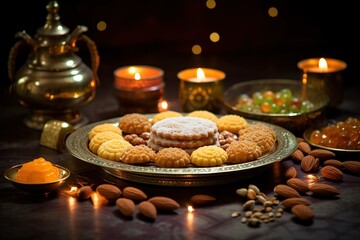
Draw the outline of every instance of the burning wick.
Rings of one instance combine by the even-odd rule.
[[[169,105],[167,101],[165,100],[161,100],[158,104],[159,113],[160,112],[168,110]]]
[[[195,210],[190,204],[187,208],[189,213],[193,213]]]
[[[76,197],[78,188],[73,186],[74,187],[71,187],[69,191],[67,193],[69,196]]]

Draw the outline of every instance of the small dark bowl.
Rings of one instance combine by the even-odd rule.
[[[259,80],[256,80],[241,82],[232,86],[225,91],[223,101],[225,109],[229,114],[236,114],[246,118],[262,121],[281,126],[290,131],[296,134],[301,134],[312,124],[318,123],[325,119],[325,111],[329,101],[328,96],[322,91],[311,86],[303,86],[300,81],[285,79],[263,79]],[[235,107],[241,94],[246,94],[250,96],[255,92],[269,90],[276,92],[286,88],[290,89],[293,93],[293,95],[299,98],[306,96],[305,98],[314,104],[314,107],[306,113],[257,113],[241,110]]]
[[[22,164],[20,164],[12,167],[5,171],[4,175],[6,179],[7,179],[16,187],[22,190],[33,193],[45,193],[53,191],[60,187],[70,175],[70,171],[64,167],[63,167],[59,165],[53,164],[55,167],[59,168],[60,172],[60,174],[58,180],[50,182],[40,183],[29,183],[19,182],[15,180],[15,177],[17,172],[22,166]]]

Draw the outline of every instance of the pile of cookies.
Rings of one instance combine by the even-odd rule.
[[[276,134],[271,128],[265,125],[251,125],[241,116],[229,114],[219,117],[207,110],[197,110],[185,115],[174,111],[167,111],[156,114],[150,120],[146,115],[138,113],[127,114],[119,119],[118,124],[104,123],[93,127],[89,133],[89,150],[100,157],[108,160],[119,161],[129,164],[150,165],[161,167],[173,168],[194,166],[205,167],[219,166],[226,164],[242,163],[252,161],[270,152],[276,145]]]

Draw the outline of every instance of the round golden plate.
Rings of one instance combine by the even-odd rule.
[[[221,166],[211,167],[197,167],[175,168],[162,168],[151,165],[133,165],[107,160],[100,157],[92,153],[88,147],[89,142],[88,138],[88,134],[94,126],[105,123],[110,123],[117,125],[120,118],[114,118],[90,124],[78,129],[69,135],[66,141],[66,147],[71,155],[83,161],[102,167],[109,174],[122,179],[148,184],[168,186],[207,186],[228,183],[252,177],[269,168],[274,162],[283,160],[292,154],[296,150],[297,146],[296,137],[289,131],[281,127],[263,122],[247,119],[248,124],[262,124],[268,126],[274,130],[277,136],[277,141],[274,150],[256,160],[250,162],[238,164],[225,164]],[[145,114],[150,119],[155,115],[153,114]]]

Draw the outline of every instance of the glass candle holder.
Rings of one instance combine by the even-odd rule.
[[[342,103],[343,99],[343,79],[342,72],[346,69],[347,65],[346,63],[340,60],[329,58],[312,58],[310,59],[306,59],[301,61],[297,63],[298,68],[302,70],[302,80],[303,84],[309,84],[313,85],[323,91],[328,95],[329,99],[329,107],[335,107]]]
[[[177,76],[180,80],[179,96],[180,100],[181,107],[184,112],[189,112],[197,110],[206,110],[215,113],[220,113],[223,105],[222,103],[224,90],[223,85],[223,81],[226,77],[225,73],[219,70],[207,68],[193,68],[180,71]]]
[[[143,65],[137,66],[126,66],[119,68],[114,71],[114,82],[115,94],[119,103],[119,110],[121,114],[134,113],[155,113],[159,111],[158,106],[159,99],[162,99],[165,85],[163,79],[164,73],[162,69],[156,67]]]

